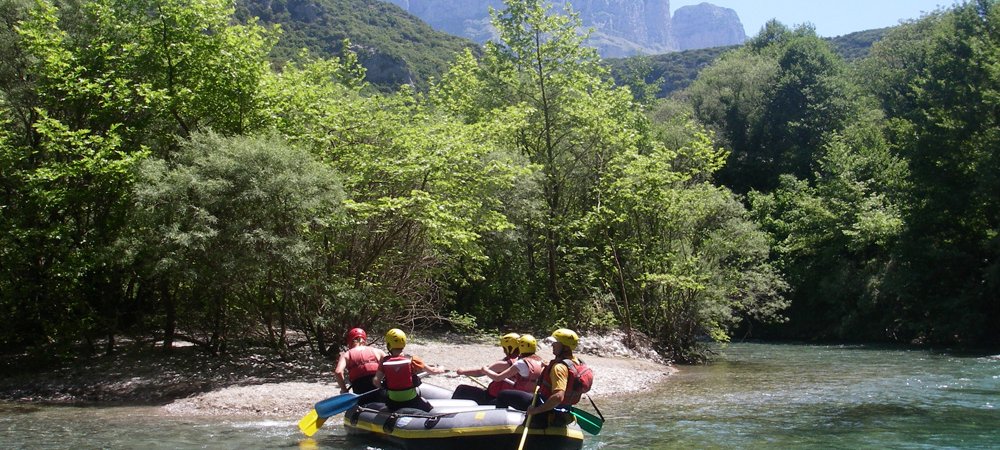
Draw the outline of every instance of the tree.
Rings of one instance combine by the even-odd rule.
[[[892,254],[904,229],[902,209],[907,166],[889,143],[879,115],[873,114],[859,119],[857,124],[832,137],[816,163],[817,171],[812,181],[798,179],[791,175],[784,175],[778,188],[768,194],[753,192],[750,198],[755,219],[773,238],[776,263],[794,288],[788,322],[777,335],[818,339],[881,340],[892,339],[885,331],[894,327],[890,303],[883,292],[884,280],[893,263]]]
[[[1000,190],[997,174],[1000,161],[995,150],[1000,142],[997,111],[1000,74],[1000,5],[990,0],[968,2],[945,12],[939,12],[891,33],[872,50],[876,76],[871,77],[870,89],[882,101],[892,120],[893,137],[910,165],[907,206],[903,212],[907,225],[898,254],[899,263],[888,277],[887,289],[895,299],[896,314],[901,320],[894,329],[902,339],[995,345],[1000,337],[994,325],[1000,315],[1000,273],[997,232],[1000,227],[997,201]]]
[[[308,152],[290,145],[278,138],[226,138],[214,133],[195,133],[169,161],[156,158],[145,161],[136,187],[137,221],[140,225],[124,246],[130,258],[142,261],[151,279],[165,280],[166,291],[160,293],[176,302],[175,321],[201,336],[194,339],[215,353],[225,350],[229,335],[246,336],[258,325],[267,330],[271,345],[280,350],[285,348],[285,331],[298,325],[299,313],[307,313],[306,305],[323,304],[327,293],[323,267],[325,243],[330,239],[335,225],[344,221],[339,175]]]
[[[246,132],[262,125],[256,104],[260,76],[267,71],[266,55],[272,38],[257,25],[237,26],[230,22],[231,8],[225,2],[103,0],[59,5],[40,0],[30,11],[8,9],[13,3],[4,2],[4,20],[18,19],[15,35],[3,34],[4,60],[13,62],[2,72],[4,115],[13,130],[4,149],[7,166],[2,184],[8,194],[2,201],[5,231],[2,286],[17,286],[2,290],[3,302],[16,306],[20,315],[11,319],[28,328],[16,338],[18,345],[53,342],[67,345],[81,338],[91,343],[98,336],[106,337],[108,350],[114,349],[114,336],[158,307],[153,295],[155,280],[139,280],[133,267],[123,267],[114,255],[115,243],[128,228],[135,166],[151,154],[167,156],[177,147],[177,138],[207,125],[227,133]]]
[[[326,264],[329,282],[337,284],[336,308],[317,312],[310,330],[320,339],[328,332],[362,324],[422,325],[448,319],[442,313],[452,300],[447,285],[456,271],[472,271],[484,258],[481,240],[485,233],[503,230],[511,226],[499,209],[501,194],[522,171],[497,149],[496,140],[503,128],[495,124],[465,124],[405,89],[398,93],[363,96],[356,60],[349,54],[342,59],[288,65],[268,83],[269,98],[281,100],[270,103],[278,131],[304,145],[343,175],[347,219],[338,225],[328,243]]]
[[[629,90],[614,87],[595,50],[582,45],[586,37],[578,34],[579,18],[568,9],[567,15],[548,14],[549,7],[539,1],[507,1],[503,10],[493,12],[493,19],[500,36],[500,43],[488,43],[482,61],[475,63],[470,55],[459,61],[436,88],[440,95],[449,99],[440,101],[470,122],[506,116],[515,126],[506,143],[540,171],[536,195],[543,208],[541,216],[528,215],[517,225],[521,231],[527,267],[521,273],[528,274],[530,290],[527,301],[546,305],[567,316],[577,319],[581,310],[576,306],[589,294],[567,278],[586,275],[575,273],[567,258],[567,250],[575,247],[572,226],[596,201],[593,190],[612,154],[641,143],[642,135],[633,132],[642,125],[641,114],[636,113]]]
[[[766,236],[746,221],[746,211],[729,191],[708,185],[712,173],[720,167],[725,154],[714,147],[706,134],[686,127],[680,132],[654,129],[627,88],[614,87],[591,49],[581,48],[576,16],[547,15],[548,7],[536,1],[507,1],[505,10],[493,14],[502,42],[488,46],[480,62],[468,54],[460,58],[432,92],[438,103],[471,123],[488,124],[501,117],[512,130],[502,142],[525,157],[539,172],[511,197],[504,211],[515,211],[516,236],[494,236],[494,245],[520,244],[516,253],[507,246],[489,252],[513,267],[490,266],[493,277],[476,287],[491,286],[487,292],[467,293],[464,299],[481,304],[493,299],[519,304],[536,318],[549,318],[551,324],[600,329],[622,326],[628,333],[645,332],[668,352],[678,359],[695,359],[697,337],[707,334],[721,340],[741,318],[757,315],[762,319],[775,319],[782,306],[780,277],[766,264]],[[511,286],[503,276],[529,277],[530,283]],[[510,319],[508,311],[500,310],[495,316]],[[680,143],[670,150],[663,142]]]
[[[770,21],[760,34],[738,50],[726,54],[702,73],[686,94],[694,104],[696,119],[718,133],[731,152],[729,163],[719,174],[719,181],[741,194],[754,190],[767,192],[776,187],[780,174],[792,174],[801,179],[810,179],[814,171],[815,154],[825,143],[825,137],[844,128],[859,112],[857,98],[859,94],[848,81],[843,62],[811,28],[805,26],[791,31],[776,21]]]
[[[673,150],[659,144],[648,152],[627,152],[615,156],[600,187],[602,202],[586,218],[587,230],[605,237],[597,243],[603,283],[623,301],[611,304],[618,316],[635,323],[636,328],[654,337],[662,350],[677,360],[691,362],[703,359],[696,340],[703,334],[722,342],[729,341],[731,330],[746,318],[762,322],[781,321],[780,311],[788,305],[783,296],[787,287],[780,274],[769,262],[769,242],[766,234],[750,221],[746,209],[729,190],[711,185],[710,175],[724,164],[726,153],[716,149],[707,134],[689,124],[687,143]]]

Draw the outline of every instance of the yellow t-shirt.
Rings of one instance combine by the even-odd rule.
[[[551,392],[566,391],[569,374],[569,369],[565,364],[559,363],[554,363],[550,375]],[[579,363],[578,359],[574,358],[571,360],[575,363]]]

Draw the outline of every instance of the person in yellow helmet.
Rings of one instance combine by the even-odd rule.
[[[490,370],[494,372],[502,372],[513,366],[519,355],[519,340],[520,336],[516,333],[507,333],[500,338],[499,343],[504,352],[504,357],[492,363],[488,366],[482,366],[474,368],[459,369],[455,372],[459,375],[465,375],[475,377],[487,375],[486,370]],[[462,384],[456,388],[452,397],[454,399],[467,399],[476,401],[479,405],[494,405],[498,396],[502,391],[515,388],[513,383],[502,379],[492,381],[486,388]]]
[[[539,392],[538,399],[543,399],[540,404],[535,404],[526,409],[527,414],[547,421],[549,426],[563,426],[575,420],[568,408],[579,402],[583,395],[591,389],[593,382],[593,372],[584,362],[575,356],[573,352],[579,344],[579,336],[571,329],[561,328],[554,331],[551,336],[554,340],[552,348],[555,357],[544,369],[539,379]],[[553,411],[557,408],[566,412]]]
[[[420,385],[419,373],[426,372],[433,374],[445,373],[447,369],[426,365],[419,357],[402,354],[408,337],[402,330],[394,328],[386,333],[385,338],[388,354],[381,361],[373,381],[375,388],[386,387],[386,406],[393,411],[403,408],[414,408],[429,412],[433,406],[418,394],[416,387]]]
[[[544,368],[545,361],[537,354],[537,340],[531,335],[525,334],[518,338],[520,358],[509,368],[499,373],[484,367],[483,370],[494,382],[499,381],[509,382],[513,388],[499,393],[496,403],[498,408],[506,408],[507,406],[522,405],[520,409],[527,408]]]

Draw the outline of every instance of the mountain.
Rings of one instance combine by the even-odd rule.
[[[682,7],[677,10],[672,20],[673,33],[676,38],[678,50],[688,50],[710,48],[744,43],[746,39],[745,31],[736,12],[732,9],[719,7],[708,3],[701,3],[696,5]]]
[[[735,11],[706,3],[679,8],[675,16],[671,17],[669,0],[570,0],[573,10],[579,13],[584,26],[594,28],[590,42],[603,57],[621,57],[642,54],[659,54],[688,49],[740,44],[746,40],[744,29]],[[488,12],[489,8],[503,9],[503,0],[384,0],[392,3],[422,19],[436,29],[483,43],[494,36]],[[555,7],[561,11],[566,0],[552,0]]]
[[[394,5],[378,0],[237,0],[237,18],[243,20],[256,16],[262,24],[279,24],[283,32],[271,55],[277,66],[295,58],[302,48],[306,48],[314,55],[328,57],[342,54],[342,43],[345,38],[350,40],[352,49],[367,70],[367,80],[381,90],[391,90],[403,84],[409,84],[422,88],[427,86],[429,78],[438,76],[444,72],[457,53],[468,47],[479,52],[479,46],[471,41],[433,29],[420,19]]]

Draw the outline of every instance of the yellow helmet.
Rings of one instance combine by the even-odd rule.
[[[509,355],[515,352],[519,348],[518,339],[520,335],[516,333],[508,333],[501,337],[500,342],[500,346],[504,349],[505,353]]]
[[[525,334],[520,336],[518,340],[518,345],[519,351],[522,355],[535,353],[537,349],[537,340],[533,336],[528,334]]]
[[[575,350],[579,342],[579,336],[572,330],[564,328],[561,328],[554,331],[551,336],[557,341],[571,350]]]
[[[385,336],[385,340],[388,350],[402,349],[405,347],[407,338],[405,333],[401,330],[397,328],[395,328],[388,331]]]

